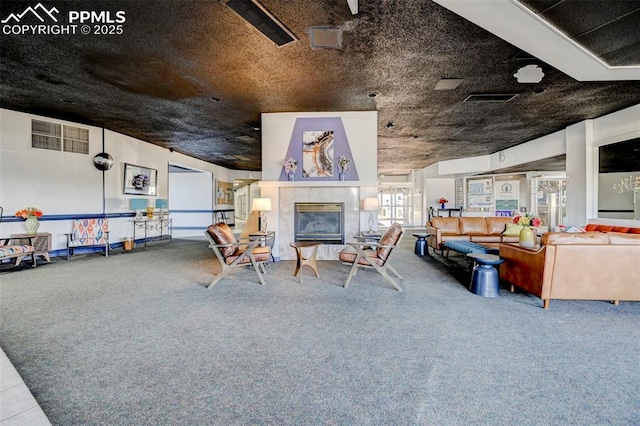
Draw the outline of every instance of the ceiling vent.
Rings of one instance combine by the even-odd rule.
[[[462,101],[464,102],[507,102],[512,100],[519,95],[517,94],[471,94]]]
[[[463,79],[457,78],[443,78],[438,81],[438,82],[434,88],[434,90],[453,90],[457,88],[463,81]]]
[[[342,30],[338,27],[328,27],[310,27],[310,40],[312,48],[327,48],[340,49],[342,40]]]
[[[299,39],[280,21],[255,0],[220,0],[224,4],[277,45],[281,47]]]

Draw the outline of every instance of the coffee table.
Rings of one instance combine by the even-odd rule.
[[[323,244],[319,242],[307,241],[299,241],[288,244],[296,250],[297,260],[294,276],[300,275],[300,281],[302,284],[302,266],[308,266],[312,268],[315,273],[316,277],[319,277],[318,269],[317,268],[316,257],[318,248]],[[313,248],[313,252],[309,256],[305,258],[302,251],[305,248]]]
[[[445,242],[444,245],[447,249],[446,257],[448,258],[449,250],[457,251],[464,254],[471,253],[488,253],[497,254],[500,248],[487,245],[489,244],[495,245],[493,243],[489,243],[481,244],[473,242],[467,241],[458,241],[454,240]]]

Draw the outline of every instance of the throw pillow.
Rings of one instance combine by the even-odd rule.
[[[504,230],[503,235],[510,236],[519,236],[520,232],[523,228],[523,227],[524,226],[513,223],[508,223],[507,222],[505,232]]]

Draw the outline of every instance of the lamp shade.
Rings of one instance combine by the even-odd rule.
[[[272,210],[271,199],[269,198],[254,198],[252,202],[252,211],[270,211]]]
[[[362,209],[365,211],[377,211],[379,207],[379,202],[378,198],[365,198],[363,201],[363,205]]]

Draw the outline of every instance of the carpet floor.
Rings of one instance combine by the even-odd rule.
[[[77,256],[69,262],[57,258],[36,268],[0,268],[0,344],[54,425],[318,425],[456,425],[479,424],[504,425],[640,425],[640,302],[622,302],[617,307],[606,301],[553,301],[545,311],[539,298],[502,289],[500,298],[483,298],[468,292],[469,269],[464,257],[414,256],[412,238],[407,238],[393,263],[404,279],[400,283],[405,292],[397,292],[376,271],[360,270],[347,289],[342,287],[350,268],[336,261],[319,261],[320,278],[305,267],[302,284],[292,275],[296,262],[282,261],[269,265],[264,287],[252,270],[240,268],[209,291],[205,288],[220,267],[203,239],[163,241],[127,253],[116,249],[107,259],[98,254]]]

